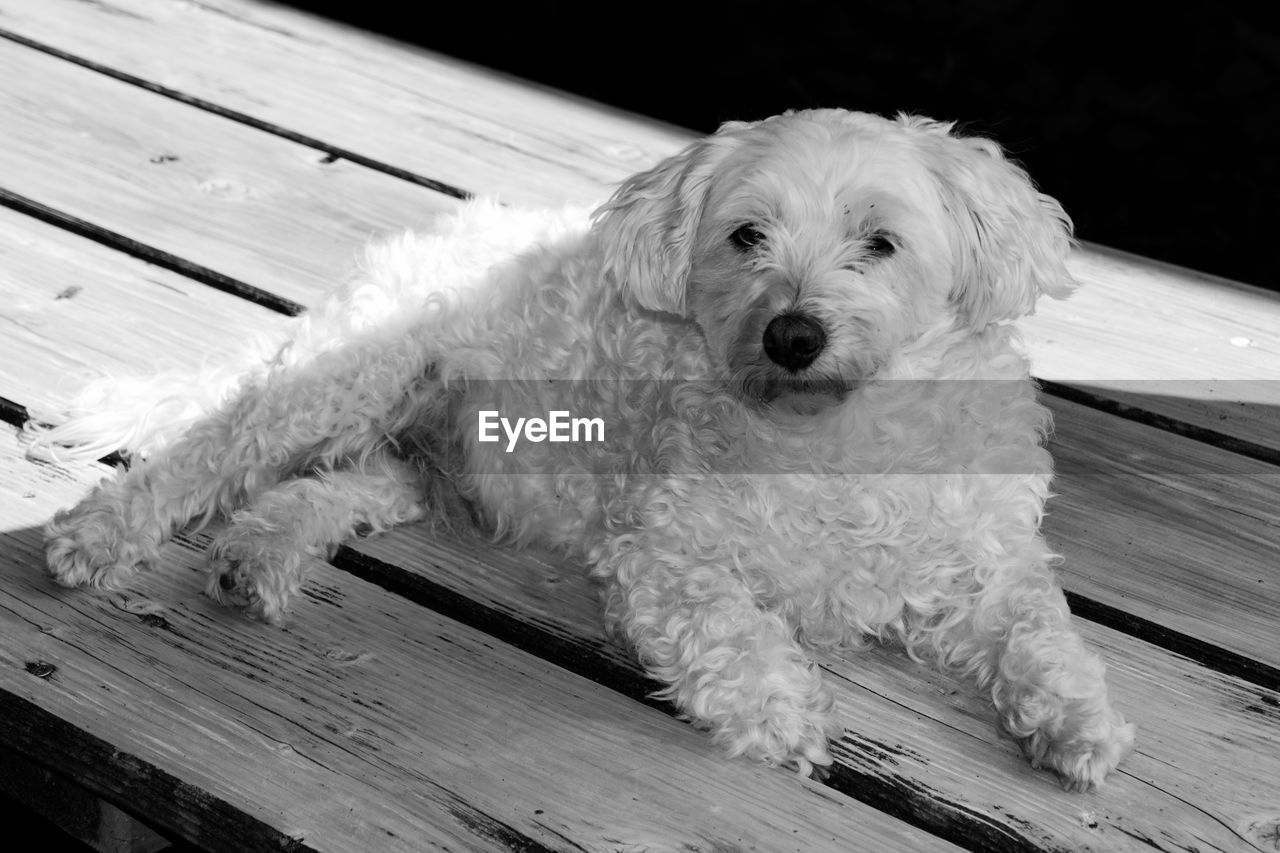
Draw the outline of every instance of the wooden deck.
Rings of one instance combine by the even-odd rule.
[[[0,786],[107,850],[154,849],[154,837],[108,838],[133,819],[207,850],[796,851],[1150,851],[1280,851],[1280,297],[1094,246],[1074,258],[1084,289],[1024,324],[1056,421],[1057,491],[1046,526],[1084,635],[1108,658],[1115,700],[1139,726],[1139,747],[1099,793],[1068,795],[997,735],[984,698],[885,649],[826,663],[848,727],[825,782],[722,758],[700,734],[646,696],[653,686],[601,633],[593,594],[576,566],[429,536],[412,527],[344,548],[331,564],[317,565],[286,629],[271,628],[216,606],[199,593],[204,534],[180,538],[164,552],[169,564],[121,595],[57,589],[42,573],[41,524],[109,471],[101,463],[53,465],[25,459],[20,426],[29,415],[59,411],[86,378],[215,361],[252,334],[273,329],[340,279],[367,237],[423,223],[473,193],[533,204],[601,200],[613,182],[679,148],[690,134],[286,10],[246,0],[0,0],[0,416],[8,425],[0,435]]]

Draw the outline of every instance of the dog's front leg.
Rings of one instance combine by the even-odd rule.
[[[648,532],[615,536],[596,563],[594,574],[606,581],[606,621],[611,631],[625,635],[649,673],[667,685],[658,695],[673,702],[685,714],[708,729],[730,755],[744,755],[766,763],[793,765],[805,776],[831,761],[827,741],[842,734],[832,694],[794,639],[793,631],[778,614],[763,609],[731,566],[698,555],[692,548]]]
[[[1017,740],[1033,766],[1054,769],[1068,790],[1081,791],[1096,787],[1132,748],[1135,730],[1110,704],[1103,661],[1085,644],[1072,623],[1066,599],[1053,576],[1047,547],[1038,539],[1023,557],[1011,556],[980,590],[963,592],[950,606],[938,608],[922,620],[918,613],[907,644],[923,656],[935,655],[951,666],[976,673],[981,685],[990,689],[1002,729]]]
[[[998,611],[1011,620],[1003,629],[992,693],[1002,727],[1017,740],[1034,766],[1055,769],[1067,790],[1082,791],[1096,787],[1132,748],[1136,728],[1110,705],[1104,665],[1098,654],[1087,648],[1071,622],[1066,599],[1043,565],[1036,566],[987,592],[978,622]]]

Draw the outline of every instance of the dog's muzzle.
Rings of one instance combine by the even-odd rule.
[[[770,360],[791,372],[797,372],[807,367],[817,359],[826,345],[826,332],[822,325],[811,317],[801,314],[784,314],[776,317],[768,324],[763,333],[763,347]]]

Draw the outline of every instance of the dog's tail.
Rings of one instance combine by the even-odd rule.
[[[187,371],[172,371],[142,376],[110,376],[97,379],[84,386],[65,410],[55,414],[33,411],[24,427],[27,457],[57,463],[100,459],[114,453],[123,453],[134,459],[146,459],[178,437],[196,420],[210,412],[234,394],[246,378],[265,372],[265,359],[244,352],[232,363]]]
[[[242,376],[239,371],[223,370],[194,376],[177,372],[141,377],[112,377],[95,380],[83,389],[66,411],[52,416],[36,412],[24,427],[24,433],[30,438],[25,451],[29,457],[54,462],[65,462],[98,459],[116,452],[123,452],[134,457],[145,458],[164,446],[202,415],[216,407]]]

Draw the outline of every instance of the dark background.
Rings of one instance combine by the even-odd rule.
[[[324,13],[438,51],[701,132],[711,132],[722,120],[760,118],[789,108],[836,106],[889,114],[906,111],[959,122],[967,132],[993,136],[1026,166],[1043,190],[1061,199],[1082,238],[1280,291],[1280,281],[1277,147],[1280,130],[1280,32],[1265,11],[1276,2],[1067,3],[1056,0],[821,2],[814,0],[740,0],[732,3],[602,2],[592,4],[554,0],[516,5],[455,0],[446,3],[292,0],[292,5]]]

